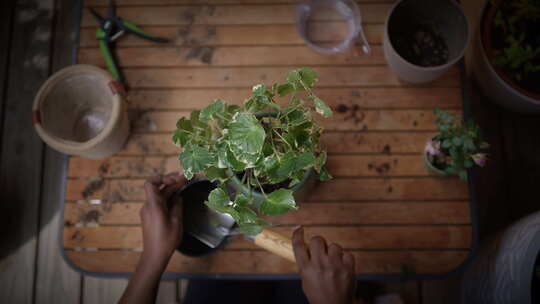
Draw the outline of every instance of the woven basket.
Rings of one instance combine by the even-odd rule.
[[[63,69],[54,74],[43,84],[35,97],[32,114],[34,127],[39,135],[48,145],[62,153],[90,158],[105,158],[117,153],[123,146],[129,134],[129,124],[126,106],[123,100],[123,87],[117,82],[113,80],[109,73],[99,68],[88,65],[75,65]]]

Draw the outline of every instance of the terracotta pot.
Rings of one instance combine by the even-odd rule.
[[[104,158],[113,155],[122,148],[129,134],[129,126],[126,106],[123,100],[121,87],[114,81],[109,73],[99,68],[88,65],[75,65],[63,69],[54,74],[42,85],[35,98],[32,111],[34,127],[43,141],[56,150],[66,154],[75,155],[91,158]]]
[[[383,47],[385,57],[388,64],[393,71],[401,79],[407,82],[414,83],[423,83],[435,80],[440,77],[446,72],[462,57],[469,42],[469,26],[466,18],[461,8],[455,1],[449,0],[442,0],[438,1],[428,0],[403,0],[397,2],[392,8],[386,20],[384,32]],[[390,32],[391,28],[410,24],[415,20],[419,20],[423,24],[429,24],[434,26],[444,39],[447,45],[449,54],[448,59],[446,63],[438,66],[425,67],[413,64],[402,57],[396,50],[392,44],[390,36]]]
[[[540,95],[527,91],[522,88],[501,69],[492,65],[491,62],[495,56],[495,52],[491,45],[493,19],[496,13],[496,8],[487,0],[483,10],[480,26],[475,35],[474,44],[473,61],[473,73],[483,93],[492,100],[510,110],[521,112],[540,112]]]

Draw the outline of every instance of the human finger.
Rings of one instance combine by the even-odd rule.
[[[311,238],[309,246],[309,253],[310,251],[312,261],[317,261],[318,264],[322,266],[322,265],[326,263],[327,255],[327,248],[326,241],[320,236],[315,236]]]
[[[162,184],[162,176],[160,175],[154,175],[146,180],[144,184],[145,192],[147,198],[147,202],[150,204],[154,204],[158,202],[160,197],[160,187]]]
[[[299,267],[302,268],[309,262],[309,253],[306,245],[304,239],[304,230],[301,226],[293,231],[292,242],[293,249],[296,261]]]
[[[333,243],[328,246],[328,252],[329,262],[333,265],[339,265],[342,263],[343,259],[343,250],[341,246],[337,244]]]
[[[354,274],[356,270],[355,265],[355,257],[349,252],[345,252],[343,255],[343,262]]]
[[[163,183],[166,185],[179,184],[183,185],[183,184],[187,183],[187,180],[183,174],[179,174],[178,172],[173,172],[175,173],[170,173],[166,175],[163,179]]]

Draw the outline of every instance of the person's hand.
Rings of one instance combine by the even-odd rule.
[[[178,189],[187,183],[187,179],[182,175],[175,175],[171,174],[166,176],[158,175],[152,177],[145,181],[146,202],[140,212],[143,230],[143,259],[155,265],[160,265],[165,267],[174,251],[178,246],[181,240],[182,234],[182,225],[181,221],[182,213],[182,207],[180,203],[169,206],[167,204],[167,197],[173,190]]]
[[[305,294],[311,304],[326,304],[330,303],[341,304],[359,303],[355,298],[356,281],[355,276],[355,260],[353,255],[348,252],[344,252],[340,246],[334,243],[327,246],[325,240],[319,236],[312,237],[308,247],[304,240],[304,232],[302,226],[294,231],[292,241],[295,257],[299,268],[302,281],[302,286]]]

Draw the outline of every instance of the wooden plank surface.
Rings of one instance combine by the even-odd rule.
[[[439,80],[423,86],[415,86],[401,82],[385,64],[380,44],[387,11],[392,4],[388,1],[360,1],[368,39],[373,45],[373,55],[356,57],[348,52],[333,56],[317,54],[306,47],[296,32],[294,22],[295,1],[233,0],[205,1],[194,4],[179,0],[119,0],[118,14],[140,25],[148,32],[173,39],[170,44],[159,45],[131,37],[119,39],[117,53],[130,89],[127,97],[133,134],[123,150],[114,157],[103,160],[70,159],[66,192],[64,242],[68,255],[80,268],[101,272],[131,272],[142,246],[138,213],[145,198],[141,187],[145,178],[153,174],[181,170],[178,160],[180,149],[171,143],[171,134],[178,119],[218,98],[240,105],[249,94],[251,86],[258,83],[282,82],[289,69],[304,65],[314,66],[319,75],[317,93],[334,109],[334,117],[326,120],[316,119],[326,128],[321,140],[329,153],[328,168],[336,179],[318,185],[299,211],[269,220],[283,226],[272,228],[289,235],[292,225],[304,224],[309,235],[319,234],[352,250],[363,266],[361,273],[400,273],[405,265],[420,273],[438,273],[454,269],[467,257],[471,242],[471,223],[467,185],[457,179],[432,177],[426,170],[420,156],[426,142],[435,132],[433,109],[436,104],[457,114],[461,111],[461,94],[459,69],[453,68]],[[233,237],[223,250],[204,258],[194,259],[175,254],[168,271],[184,273],[294,273],[294,266],[254,247],[252,243]],[[103,66],[95,38],[95,22],[84,10],[79,55],[80,62]],[[336,16],[326,12],[314,24],[319,30],[314,39],[321,41],[335,41]],[[102,0],[92,0],[84,4],[104,10]],[[123,261],[112,266],[112,260]]]
[[[430,226],[428,230],[423,226],[415,226],[402,225],[398,226],[387,226],[383,227],[375,226],[333,227],[309,226],[305,228],[307,240],[311,236],[320,235],[329,240],[339,240],[340,245],[347,249],[384,249],[388,248],[404,250],[409,249],[467,249],[470,245],[471,230],[469,226]],[[142,248],[142,238],[141,227],[125,226],[101,226],[97,227],[64,227],[64,247],[69,249],[80,248],[121,249]],[[233,237],[229,241],[223,250],[242,249],[257,249],[252,242],[240,237]],[[293,227],[274,227],[271,229],[284,235],[291,235]]]
[[[237,87],[250,87],[255,84],[262,83],[283,82],[286,74],[292,67],[263,67],[214,68],[203,67],[194,69],[180,68],[147,68],[143,69],[129,68],[124,69],[126,80],[133,88],[214,88]],[[319,86],[324,87],[375,87],[398,86],[403,84],[387,66],[366,66],[350,67],[336,66],[328,67],[317,67],[319,75]],[[451,69],[440,78],[431,84],[436,87],[459,87],[459,71],[456,67]]]
[[[294,225],[299,222],[308,225],[328,225],[332,224],[341,225],[405,224],[413,225],[440,224],[470,224],[468,202],[464,201],[450,202],[369,202],[363,203],[341,202],[325,203],[315,202],[303,203],[298,211],[288,213],[282,216],[269,218],[273,224],[285,224]],[[94,204],[86,202],[66,203],[64,214],[65,226],[72,226],[77,224],[122,225],[140,225],[139,211],[143,204],[139,202],[128,202],[109,204]]]
[[[305,45],[304,40],[298,35],[295,24],[269,24],[267,25],[222,25],[218,26],[212,25],[184,25],[162,26],[144,26],[141,30],[153,35],[170,39],[170,44],[187,47],[213,46],[272,45]],[[338,40],[332,30],[338,28],[342,24],[329,21],[313,23],[314,33],[311,39],[315,41],[330,42]],[[365,24],[364,29],[366,38],[370,44],[382,44],[383,24]],[[80,37],[80,44],[81,48],[98,47],[95,27],[81,28]],[[117,47],[155,46],[154,42],[130,35],[120,38],[117,43]]]
[[[362,201],[383,200],[468,200],[468,192],[467,185],[459,180],[434,177],[408,178],[387,178],[338,178],[318,184],[307,199],[311,201],[344,201],[353,199]],[[104,200],[109,202],[124,201],[143,201],[145,197],[143,184],[145,179],[105,179],[91,180],[73,179],[68,182],[65,199],[70,201],[85,200]],[[420,182],[423,187],[418,187]]]
[[[457,109],[461,108],[461,88],[413,88],[409,87],[359,88],[352,88],[317,88],[317,95],[324,100],[338,113],[356,110],[369,109],[431,109],[437,104],[443,108],[450,108]],[[208,102],[219,98],[234,104],[241,104],[250,94],[250,87],[243,88],[179,89],[139,89],[130,91],[128,97],[130,109],[151,110],[170,110],[195,109],[200,107],[202,102]],[[287,102],[279,98],[277,102],[283,104]]]
[[[92,160],[74,157],[70,161],[70,166],[68,176],[73,178],[80,177],[90,178],[93,177],[116,178],[141,178],[148,177],[154,174],[164,174],[168,172],[180,171],[181,167],[177,156],[125,156],[123,157],[115,157],[104,160]],[[427,172],[422,163],[417,162],[418,155],[410,155],[329,155],[327,162],[328,166],[332,171],[333,176],[342,177],[395,176],[425,176]]]
[[[251,274],[255,273],[274,274],[293,274],[297,272],[296,265],[280,257],[265,251],[226,251],[197,258],[184,256],[178,253],[174,254],[166,271],[174,273],[205,274],[209,275],[216,274]],[[453,270],[462,263],[469,253],[465,251],[458,250],[414,251],[353,251],[357,262],[357,273],[370,274],[393,273],[401,273],[404,265],[408,265],[418,273],[443,273]],[[100,272],[133,272],[141,252],[112,250],[102,251],[77,251],[67,250],[66,253],[71,260],[84,270]]]
[[[186,25],[190,24],[221,25],[225,24],[229,25],[276,24],[295,24],[296,9],[294,4],[262,4],[259,5],[189,6],[184,6],[122,7],[117,8],[117,15],[121,16],[125,19],[140,25]],[[392,5],[391,3],[367,3],[362,6],[362,19],[364,23],[384,23],[388,11]],[[82,27],[95,26],[97,22],[88,10],[84,10],[82,18]],[[331,21],[342,20],[339,16],[332,11],[328,11],[323,14],[315,21]],[[106,8],[99,8],[95,10],[102,15],[106,14]]]
[[[8,78],[5,82],[6,88],[3,105],[3,122],[0,153],[0,193],[2,193],[2,203],[0,211],[0,228],[2,232],[2,243],[0,251],[0,298],[3,303],[32,303],[35,297],[34,287],[37,247],[37,234],[40,228],[39,213],[39,205],[41,192],[42,160],[43,144],[33,129],[30,113],[34,96],[42,82],[47,78],[49,71],[50,48],[51,38],[46,33],[51,31],[52,0],[45,0],[38,3],[31,2],[15,3],[8,67]],[[10,5],[3,4],[2,11],[9,12]],[[18,37],[26,37],[26,39],[14,39]]]
[[[426,142],[426,138],[433,136],[436,132],[325,132],[321,137],[321,141],[328,153],[333,154],[368,153],[386,154],[409,153],[414,153],[417,155],[423,151]],[[122,151],[117,154],[122,156],[133,155],[179,155],[180,149],[176,146],[171,144],[171,134],[133,134]]]

